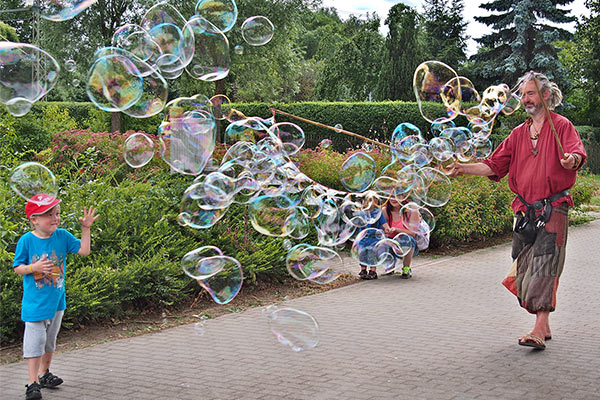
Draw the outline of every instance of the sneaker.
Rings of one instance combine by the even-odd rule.
[[[403,266],[401,278],[404,279],[408,279],[412,277],[412,272],[410,267],[409,266],[405,266],[404,268]]]
[[[42,397],[40,385],[36,382],[34,382],[27,385],[26,386],[26,390],[25,397],[26,395],[26,400],[30,400],[41,399]]]
[[[46,372],[40,377],[39,378],[40,386],[43,388],[53,388],[63,383],[63,379],[60,378],[46,370]]]
[[[372,270],[371,269],[368,273],[368,278],[366,278],[370,280],[374,279],[378,279],[378,276],[376,272]]]
[[[358,275],[360,279],[369,279],[368,276],[368,271],[365,269],[361,269],[361,270]]]

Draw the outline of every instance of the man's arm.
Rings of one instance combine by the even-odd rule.
[[[450,169],[449,176],[454,177],[462,175],[468,175],[485,176],[485,177],[494,175],[494,173],[490,167],[486,164],[480,162],[478,163],[463,164],[461,163],[455,162]]]

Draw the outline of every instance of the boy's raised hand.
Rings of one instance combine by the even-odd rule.
[[[80,222],[83,228],[90,228],[93,223],[100,215],[95,213],[98,211],[95,207],[90,206],[89,208],[84,207],[83,212],[83,217],[79,219]]]

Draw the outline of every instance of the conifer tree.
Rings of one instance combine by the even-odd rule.
[[[425,0],[423,5],[424,9],[423,17],[426,39],[425,54],[426,58],[440,61],[445,63],[455,69],[466,60],[466,43],[467,37],[465,33],[467,25],[463,18],[464,5],[462,0],[453,0],[450,2],[446,0]]]
[[[572,34],[566,30],[547,23],[562,24],[576,21],[575,17],[569,15],[569,10],[557,7],[570,4],[574,0],[494,0],[480,5],[483,9],[494,13],[490,15],[474,17],[476,20],[491,27],[493,32],[475,40],[482,46],[473,58],[476,62],[474,72],[488,84],[498,84],[502,82],[510,85],[515,84],[518,78],[527,71],[532,70],[543,73],[556,82],[563,90],[569,87],[565,71],[558,60],[558,49],[552,44],[558,40],[571,40]]]

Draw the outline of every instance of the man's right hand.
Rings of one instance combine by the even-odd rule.
[[[457,161],[455,161],[449,168],[449,172],[446,174],[451,177],[456,177],[464,174],[465,170],[464,166]]]

